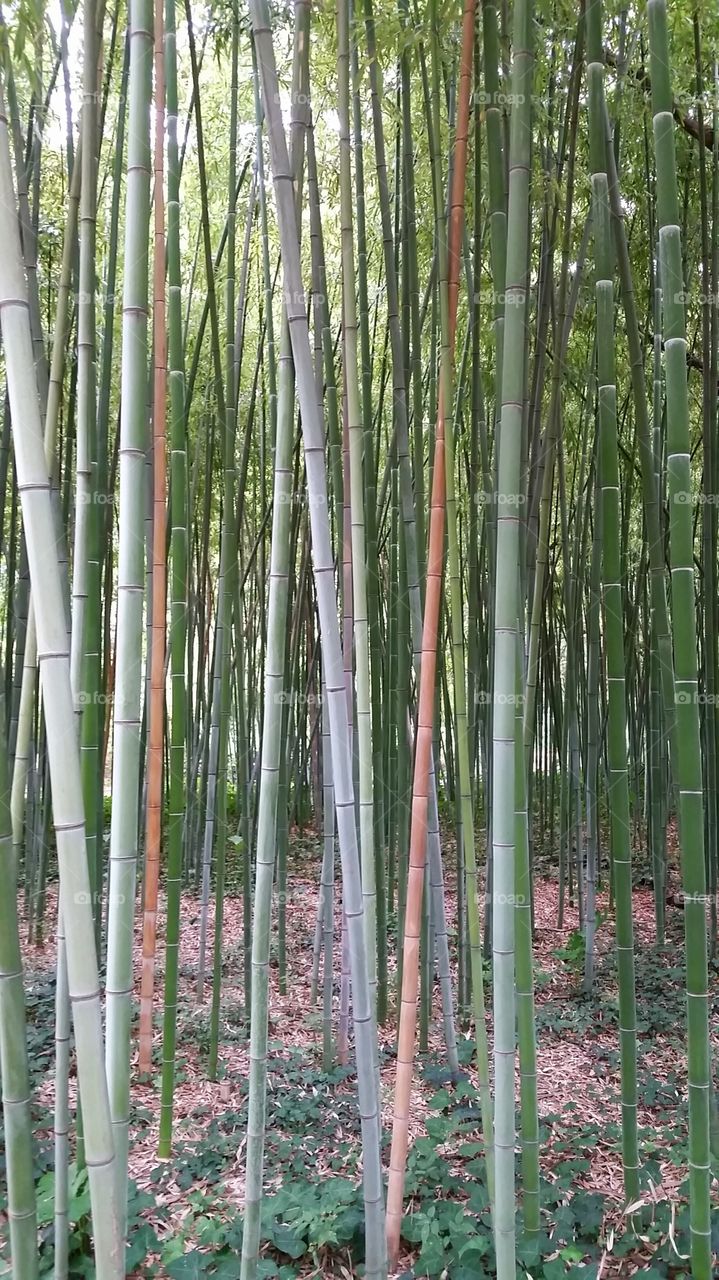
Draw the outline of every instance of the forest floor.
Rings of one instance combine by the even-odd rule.
[[[568,903],[559,929],[557,881],[540,879],[535,888],[535,982],[538,1089],[544,1218],[540,1261],[524,1260],[533,1280],[572,1274],[591,1280],[641,1274],[651,1279],[688,1274],[685,1194],[687,1129],[681,908],[669,906],[667,945],[655,945],[652,889],[638,885],[634,893],[638,1018],[638,1064],[642,1207],[632,1206],[636,1231],[629,1232],[622,1185],[618,1020],[612,920],[606,892],[598,894],[597,973],[593,997],[582,994],[582,946],[575,905]],[[134,1048],[130,1156],[130,1264],[133,1276],[171,1280],[239,1277],[249,1054],[244,1013],[242,897],[229,894],[224,911],[220,1065],[217,1082],[207,1081],[214,911],[210,911],[205,1000],[197,1003],[200,909],[196,895],[183,895],[173,1159],[162,1163],[156,1157],[159,1113],[164,924],[158,927],[155,1072],[139,1078]],[[360,1274],[352,1260],[361,1241],[360,1140],[352,1065],[323,1072],[321,1000],[313,1007],[310,994],[317,888],[317,840],[294,836],[288,870],[286,995],[279,991],[275,932],[272,944],[265,1188],[268,1193],[263,1270],[266,1277],[349,1277]],[[470,1031],[460,1031],[461,1081],[452,1082],[445,1064],[439,989],[435,987],[428,1047],[415,1072],[403,1247],[398,1276],[450,1278],[492,1276],[488,1206]],[[53,942],[26,948],[31,1051],[42,1168],[51,1167]],[[396,971],[390,960],[388,1024],[379,1028],[384,1141],[391,1133],[395,1063]],[[75,1186],[72,1278],[95,1274],[86,1268],[88,1195],[81,1176]],[[40,1214],[48,1241],[51,1236],[52,1173],[47,1172],[39,1182]],[[719,980],[714,966],[710,975],[714,1055],[719,1054]],[[446,896],[451,948],[456,938],[456,895],[450,882]],[[137,921],[135,955],[137,989],[140,977],[141,923]],[[713,1184],[719,1231],[719,1182]],[[487,1025],[491,1051],[491,1002],[488,998]],[[396,938],[396,923],[390,919],[390,942]]]

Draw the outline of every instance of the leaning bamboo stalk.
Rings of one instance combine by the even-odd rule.
[[[89,879],[86,859],[80,765],[73,710],[66,618],[56,551],[49,479],[45,460],[30,330],[26,283],[22,266],[4,101],[0,100],[0,241],[5,248],[0,260],[0,310],[17,470],[31,578],[35,588],[38,654],[44,697],[60,880],[61,907],[67,930],[68,980],[73,1013],[80,1089],[85,1124],[98,1280],[121,1280],[124,1263],[115,1178],[115,1158],[102,1047],[102,1026]]]
[[[334,562],[330,532],[325,459],[324,428],[315,393],[315,383],[302,280],[292,178],[282,118],[271,26],[266,0],[253,0],[251,9],[268,131],[284,274],[284,288],[301,416],[310,513],[313,563],[327,691],[337,821],[343,876],[343,892],[352,967],[352,996],[363,1151],[363,1183],[365,1208],[366,1274],[369,1280],[383,1280],[387,1273],[380,1149],[380,1121],[376,1074],[377,1052],[365,947],[361,884],[354,811],[351,757],[342,667],[342,654],[336,608]]]
[[[55,1280],[65,1280],[68,1268],[68,1133],[69,1127],[68,1100],[70,1014],[64,928],[61,912],[58,912],[57,969],[55,1012],[56,1061],[55,1069],[54,1130],[55,1156],[54,1219]],[[82,145],[82,132],[76,150],[69,193],[55,319],[55,328],[49,378],[44,440],[46,464],[51,477],[57,473],[57,440],[70,319],[70,303],[79,209]],[[29,764],[29,748],[37,680],[37,640],[33,601],[29,602],[28,625],[23,661],[23,672],[10,803],[15,857],[19,857],[23,839],[26,783]]]
[[[49,474],[53,475],[57,468],[57,440],[69,328],[73,262],[75,254],[79,207],[82,147],[81,137],[76,152],[68,198],[60,276],[58,287],[44,435],[45,455]],[[37,642],[33,604],[30,597],[23,660],[22,678],[12,774],[10,805],[15,856],[19,858],[23,837],[25,794],[29,764],[29,749],[37,673]]]
[[[287,694],[285,683],[292,509],[294,421],[294,382],[287,311],[283,306],[278,371],[278,400],[275,430],[269,588],[256,857],[252,944],[250,1064],[244,1231],[241,1270],[242,1280],[255,1280],[259,1263],[267,1060],[270,940],[272,895],[277,846],[278,806],[284,745],[282,731]],[[295,6],[292,84],[292,148],[288,163],[295,178],[294,215],[298,223],[303,173],[305,132],[309,78],[309,6],[306,1]],[[261,61],[259,45],[255,39],[255,58]]]

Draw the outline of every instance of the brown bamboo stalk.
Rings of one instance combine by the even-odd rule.
[[[153,341],[154,353],[153,417],[153,526],[152,549],[153,560],[149,719],[148,730],[148,772],[146,814],[145,873],[139,1041],[139,1070],[144,1073],[151,1071],[153,1035],[153,1007],[159,874],[160,868],[165,692],[166,608],[166,450],[165,428],[167,387],[167,357],[165,285],[164,135],[165,129],[165,98],[163,0],[155,0],[155,119],[154,180],[154,271]]]
[[[441,362],[430,513],[428,563],[421,658],[418,717],[412,799],[409,863],[403,946],[403,962],[393,1123],[386,1217],[388,1256],[391,1270],[396,1266],[400,1241],[416,1031],[420,933],[427,844],[427,822],[430,764],[433,740],[437,654],[443,571],[446,489],[445,454],[445,401],[450,412],[450,395],[446,383],[446,362]],[[450,197],[448,248],[448,319],[449,363],[453,360],[456,327],[467,159],[474,34],[475,0],[464,0],[457,125],[455,135],[455,158]]]

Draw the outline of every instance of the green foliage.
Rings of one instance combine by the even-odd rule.
[[[655,1203],[649,1187],[661,1184],[661,1162],[686,1163],[685,1069],[679,1059],[674,1070],[657,1072],[652,1020],[661,1024],[663,1037],[679,1036],[681,1027],[683,972],[672,956],[650,949],[637,955],[640,1035],[638,1084],[642,1106],[652,1111],[654,1124],[640,1133],[646,1210],[641,1217],[641,1241],[630,1231],[616,1232],[616,1216],[607,1219],[603,1198],[580,1187],[589,1167],[588,1155],[601,1139],[620,1149],[619,1106],[601,1085],[606,1102],[616,1107],[616,1120],[583,1124],[578,1107],[568,1104],[559,1115],[544,1115],[540,1140],[551,1161],[551,1180],[542,1185],[542,1230],[537,1240],[529,1243],[519,1230],[518,1275],[544,1280],[567,1276],[596,1280],[598,1259],[605,1248],[616,1258],[643,1258],[641,1274],[668,1279],[676,1276],[677,1250],[688,1253],[687,1199]],[[353,1274],[362,1274],[364,1222],[358,1160],[360,1145],[353,1072],[345,1067],[325,1073],[302,1052],[276,1041],[270,1043],[267,1178],[274,1191],[263,1201],[261,1275],[271,1280],[294,1280],[311,1268],[329,1277],[350,1259]],[[415,1258],[410,1280],[493,1278],[494,1258],[477,1093],[469,1074],[474,1058],[474,1040],[461,1038],[458,1046],[463,1075],[454,1081],[444,1062],[428,1057],[419,1069],[430,1096],[425,1128],[409,1150],[406,1188],[408,1199],[402,1237]],[[199,1140],[184,1139],[179,1125],[172,1163],[160,1163],[153,1172],[154,1195],[130,1187],[127,1271],[143,1277],[166,1276],[173,1280],[227,1280],[238,1275],[243,1225],[235,1203],[222,1186],[235,1169],[246,1129],[246,1081],[235,1079],[236,1105],[210,1119],[207,1106],[197,1105],[186,1121],[193,1131],[201,1121],[205,1128]],[[592,1055],[599,1084],[617,1069],[614,961],[611,952],[602,957],[596,994],[589,1000],[544,999],[537,1006],[544,1034],[574,1038],[593,1036]],[[51,1066],[53,981],[44,977],[28,982],[30,1056],[39,1081]],[[72,1278],[92,1277],[87,1174],[72,1168],[70,1191],[70,1269]],[[51,1142],[35,1148],[42,1276],[53,1272],[53,1183]],[[182,1190],[187,1213],[179,1232],[157,1200],[171,1181]],[[151,1120],[151,1114],[137,1111],[132,1119],[140,1128]],[[52,1127],[49,1115],[37,1113],[39,1128]],[[322,1158],[323,1176],[312,1173]]]
[[[29,1066],[31,1075],[31,1080],[36,1086],[51,1068],[55,1053],[54,1022],[55,983],[54,976],[43,975],[36,981],[30,982],[26,994],[27,1041]]]
[[[278,1189],[263,1200],[261,1276],[269,1280],[295,1280],[310,1267],[327,1277],[335,1273],[335,1260],[351,1260],[352,1274],[362,1274],[364,1217],[357,1161],[356,1105],[347,1068],[323,1074],[292,1051],[272,1059],[268,1099],[271,1181]],[[424,1078],[435,1085],[423,1134],[416,1139],[409,1153],[406,1189],[409,1198],[402,1236],[416,1259],[405,1280],[491,1280],[496,1273],[476,1089],[467,1075],[453,1083],[444,1067],[430,1060],[423,1068]],[[559,1116],[546,1116],[540,1141],[552,1152],[552,1180],[542,1185],[543,1230],[534,1242],[519,1234],[518,1277],[551,1280],[567,1276],[596,1280],[598,1259],[607,1246],[615,1258],[652,1255],[642,1274],[668,1278],[689,1236],[685,1203],[648,1201],[639,1240],[629,1231],[609,1236],[603,1197],[580,1187],[590,1165],[585,1153],[602,1137],[619,1142],[619,1125],[578,1124],[571,1106]],[[180,1232],[170,1233],[169,1212],[152,1197],[130,1186],[127,1272],[149,1278],[163,1274],[173,1280],[227,1280],[238,1275],[243,1226],[235,1204],[223,1194],[222,1182],[234,1167],[247,1122],[244,1098],[239,1106],[211,1119],[200,1142],[178,1141],[172,1164],[160,1164],[152,1175],[158,1193],[170,1179],[184,1191],[187,1212]],[[72,1167],[70,1189],[70,1273],[79,1280],[94,1275],[91,1253],[87,1174]],[[37,1183],[43,1276],[52,1274],[53,1172],[43,1169]],[[662,1141],[662,1159],[671,1143],[670,1116],[675,1113],[677,1078],[656,1081],[651,1104],[667,1122]],[[337,1175],[308,1174],[332,1135]],[[651,1155],[658,1145],[647,1135],[641,1144],[646,1176],[659,1183],[659,1167]],[[337,1147],[337,1126],[348,1132]],[[194,1123],[203,1116],[199,1106],[189,1120]],[[143,1215],[152,1208],[152,1223]],[[650,1086],[648,1072],[641,1088]]]
[[[356,1255],[362,1246],[364,1230],[364,1218],[361,1195],[357,1184],[349,1179],[336,1177],[316,1182],[295,1183],[282,1188],[275,1196],[269,1197],[263,1209],[263,1234],[279,1252],[296,1259],[309,1252],[317,1266],[321,1251],[328,1248],[349,1249]]]
[[[75,1280],[94,1280],[95,1264],[92,1251],[89,1186],[87,1168],[80,1170],[73,1163],[69,1170],[68,1203],[69,1241],[68,1255],[70,1276]],[[131,1180],[128,1185],[128,1243],[126,1257],[126,1270],[128,1274],[137,1268],[151,1251],[158,1250],[160,1246],[155,1228],[141,1216],[146,1209],[155,1208],[154,1198],[139,1190]],[[41,1175],[36,1185],[40,1254],[40,1274],[45,1277],[54,1273],[54,1217],[55,1175],[53,1170],[48,1170]]]
[[[573,929],[561,947],[554,949],[552,954],[561,961],[575,974],[580,974],[584,972],[586,952],[586,940],[583,930]],[[596,916],[596,934],[607,919],[606,913],[597,909]]]
[[[579,930],[573,930],[562,947],[558,948],[553,951],[554,956],[564,962],[568,967],[576,972],[581,972],[584,966],[586,950],[584,934]]]

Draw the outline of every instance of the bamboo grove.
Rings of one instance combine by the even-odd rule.
[[[26,941],[52,947],[55,981],[53,1276],[67,1280],[69,1163],[88,1169],[97,1280],[124,1277],[133,1078],[155,1076],[159,1157],[172,1160],[183,903],[194,900],[201,924],[191,983],[211,1014],[207,1077],[217,1081],[226,1058],[222,930],[229,882],[242,897],[243,1016],[250,1057],[240,1277],[261,1273],[270,988],[286,991],[294,960],[287,936],[298,830],[315,834],[312,997],[321,1009],[321,1060],[354,1064],[361,1131],[365,1277],[383,1280],[401,1253],[415,1071],[436,1017],[451,1078],[459,1077],[458,1040],[471,1036],[497,1277],[515,1280],[521,1244],[539,1235],[543,1215],[533,951],[535,885],[540,874],[557,880],[559,917],[577,907],[588,1000],[596,984],[598,893],[608,888],[618,984],[621,1157],[625,1206],[637,1205],[642,1184],[633,887],[641,875],[652,885],[656,947],[683,912],[691,1276],[708,1280],[712,1273],[712,1160],[719,1159],[709,1002],[717,955],[719,613],[717,609],[719,466],[719,22],[712,6],[473,0],[336,0],[177,5],[175,0],[74,0],[7,4],[0,25],[0,311],[3,412],[0,434],[0,1059],[12,1277],[40,1275],[23,966]],[[378,1031],[396,1037],[390,1098],[380,1086]]]

